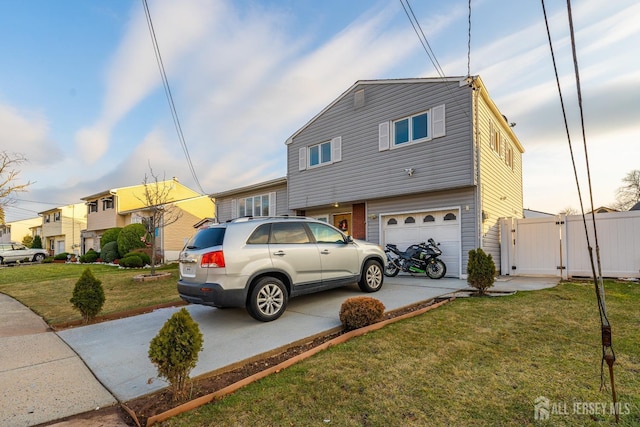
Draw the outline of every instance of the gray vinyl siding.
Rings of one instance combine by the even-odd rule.
[[[227,192],[225,196],[216,198],[216,206],[217,218],[219,222],[224,222],[233,219],[232,210],[232,206],[233,200],[250,197],[268,194],[272,192],[276,192],[276,215],[291,215],[294,213],[288,209],[287,190],[286,184],[272,187],[265,187],[257,189],[245,191],[240,191],[237,193]]]
[[[376,243],[381,243],[379,215],[397,212],[404,212],[438,210],[445,208],[460,208],[462,270],[462,274],[466,274],[466,268],[469,250],[479,247],[476,236],[477,222],[477,213],[475,207],[475,186],[448,191],[421,193],[408,196],[379,199],[369,200],[367,204],[367,240]],[[372,219],[374,214],[376,218]]]
[[[422,192],[467,187],[474,184],[474,159],[472,139],[471,102],[471,89],[464,84],[461,88],[458,82],[429,82],[387,83],[357,85],[300,131],[287,147],[288,163],[289,209],[303,209],[336,203],[355,202]],[[383,122],[404,117],[445,104],[446,136],[404,147],[383,151],[378,151],[378,125]],[[342,161],[333,164],[299,171],[299,148],[331,140],[336,137],[342,137]],[[365,102],[363,107],[354,108],[354,91],[365,90]],[[413,176],[406,175],[405,168],[413,168],[415,172]]]

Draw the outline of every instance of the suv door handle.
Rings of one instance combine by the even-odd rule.
[[[327,249],[325,249],[321,251],[321,254],[325,254],[326,255],[330,254],[330,251]]]
[[[274,251],[273,255],[282,256],[286,255],[285,254],[285,252],[281,250],[279,250],[275,252]]]

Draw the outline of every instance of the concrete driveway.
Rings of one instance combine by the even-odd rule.
[[[203,350],[199,355],[198,363],[191,376],[198,376],[340,326],[339,311],[341,305],[348,297],[365,295],[355,285],[292,299],[282,317],[273,322],[263,323],[255,320],[243,309],[218,309],[204,306],[190,305],[186,307],[199,326],[204,338]],[[150,342],[164,324],[179,308],[164,308],[148,314],[57,332],[59,336],[80,356],[102,384],[120,401],[127,401],[165,388],[168,384],[157,377],[157,370],[151,363],[147,355]],[[467,287],[466,281],[446,278],[437,280],[407,276],[400,276],[395,278],[386,278],[383,288],[374,294],[368,294],[382,301],[387,311],[454,292]]]

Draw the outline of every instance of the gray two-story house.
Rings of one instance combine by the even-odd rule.
[[[333,224],[354,237],[382,244],[395,242],[400,248],[432,238],[440,243],[449,277],[465,277],[468,250],[480,247],[493,255],[496,267],[500,268],[500,241],[498,219],[502,217],[523,217],[522,146],[513,132],[512,127],[491,99],[481,79],[470,77],[358,81],[286,140],[287,154],[286,200],[289,213],[319,218]],[[223,198],[215,200],[220,206],[238,201],[232,192],[226,192]]]

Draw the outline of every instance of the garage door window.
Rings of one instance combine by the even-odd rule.
[[[444,219],[445,221],[456,220],[456,215],[452,213],[449,213],[445,215]]]
[[[435,217],[432,215],[426,215],[423,220],[423,222],[435,222]]]
[[[387,225],[397,225],[397,220],[394,218],[392,218],[388,220]]]
[[[406,218],[404,222],[406,223],[404,224],[413,224],[415,223],[415,219],[413,217],[409,217],[407,218]]]

